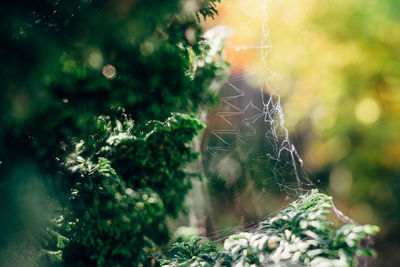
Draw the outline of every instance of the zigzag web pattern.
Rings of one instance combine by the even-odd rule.
[[[250,155],[256,148],[251,144],[261,127],[264,128],[264,151],[260,154],[251,156],[252,161],[268,171],[266,179],[272,178],[282,191],[295,196],[317,187],[311,180],[305,172],[302,160],[295,146],[289,137],[289,132],[285,125],[285,119],[280,97],[269,84],[274,72],[267,66],[267,59],[272,49],[269,29],[267,25],[268,19],[267,0],[263,0],[262,8],[263,12],[262,36],[261,45],[235,46],[234,49],[237,53],[233,59],[240,58],[241,52],[251,49],[260,50],[266,79],[256,92],[250,90],[244,81],[256,73],[247,72],[229,79],[226,86],[232,93],[226,96],[221,97],[221,109],[215,115],[225,124],[219,129],[210,130],[210,136],[214,138],[215,142],[207,146],[207,151],[212,158],[222,163],[219,172],[219,176],[228,165],[223,162],[224,158],[240,151],[245,151],[245,155]],[[332,202],[337,217],[347,223],[355,223],[338,210]],[[245,69],[243,65],[233,62],[229,62],[236,67]],[[255,223],[251,222],[243,227],[254,227]],[[244,27],[250,26],[255,17],[253,17]],[[215,238],[220,237],[221,232],[215,232]],[[229,228],[221,231],[229,232]]]
[[[304,188],[313,184],[303,170],[303,162],[296,149],[289,137],[289,133],[285,125],[283,109],[281,103],[280,97],[272,88],[268,81],[273,77],[273,73],[266,64],[266,58],[271,53],[270,36],[266,23],[268,18],[265,18],[263,25],[263,37],[260,45],[254,46],[238,46],[234,48],[239,53],[244,50],[253,49],[260,50],[267,77],[265,80],[264,85],[259,88],[259,93],[254,96],[254,99],[250,99],[246,104],[242,104],[246,99],[246,90],[240,87],[240,83],[255,73],[245,73],[239,76],[232,78],[227,82],[227,86],[233,91],[232,95],[225,96],[221,98],[221,103],[225,110],[217,112],[216,116],[222,120],[225,124],[224,129],[215,129],[211,131],[211,135],[218,141],[216,145],[209,145],[207,149],[209,154],[218,160],[221,160],[222,156],[234,151],[235,147],[233,143],[240,145],[249,146],[248,140],[257,135],[257,125],[264,124],[265,131],[264,135],[268,148],[264,154],[252,159],[262,164],[268,162],[271,172],[281,189],[291,193],[300,193]],[[241,122],[239,127],[237,127],[237,121],[240,117]],[[289,181],[294,178],[295,182]],[[223,172],[224,165],[221,169]]]

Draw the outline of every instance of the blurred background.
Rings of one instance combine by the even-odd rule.
[[[208,128],[204,134],[202,147],[204,169],[209,181],[207,202],[193,204],[198,206],[197,215],[209,237],[218,238],[238,229],[233,226],[250,227],[257,221],[286,205],[291,198],[300,191],[288,192],[281,189],[290,188],[290,181],[278,180],[280,173],[271,173],[264,157],[269,147],[264,145],[267,131],[262,121],[254,124],[254,134],[244,142],[238,142],[238,135],[233,129],[240,131],[246,116],[237,111],[242,110],[251,102],[260,107],[256,102],[261,96],[259,90],[266,78],[270,77],[269,68],[275,73],[268,81],[281,98],[285,122],[291,139],[304,162],[304,170],[313,183],[324,192],[333,196],[336,206],[358,223],[379,225],[382,231],[374,242],[379,256],[372,264],[378,266],[397,266],[400,261],[400,206],[400,64],[400,2],[395,0],[366,1],[362,0],[319,1],[315,0],[293,1],[232,0],[223,2],[219,7],[219,15],[215,21],[208,21],[205,26],[210,29],[217,25],[225,25],[230,37],[226,40],[225,57],[231,64],[230,80],[222,90],[220,104],[208,114]],[[270,31],[271,50],[259,46]],[[230,112],[229,122],[220,116],[222,112]],[[210,152],[218,143],[226,148]],[[221,129],[225,134],[222,142],[220,137]],[[268,31],[262,29],[265,22],[268,27]]]
[[[219,100],[204,116],[208,126],[203,135],[194,145],[204,153],[201,163],[206,183],[194,181],[194,189],[188,197],[188,216],[170,224],[195,226],[177,228],[176,237],[196,233],[217,241],[237,231],[250,230],[266,217],[272,215],[310,187],[315,187],[332,196],[337,207],[358,223],[379,225],[381,231],[375,240],[378,258],[371,263],[375,266],[400,266],[400,115],[400,0],[312,0],[294,1],[272,0],[223,0],[219,7],[219,16],[203,23],[210,40],[215,35],[227,36],[225,43],[225,58],[231,65],[229,80],[219,93]],[[69,82],[61,86],[67,91],[50,96],[57,100],[52,107],[58,118],[72,117],[78,128],[86,128],[86,123],[110,101],[127,98],[110,89],[109,82],[99,75],[102,64],[117,61],[113,50],[122,50],[121,58],[132,59],[131,66],[141,69],[134,59],[141,58],[151,66],[147,71],[158,71],[166,75],[151,87],[168,84],[173,98],[167,100],[171,108],[186,108],[187,103],[180,100],[196,98],[207,101],[204,92],[194,86],[189,88],[179,80],[181,76],[167,62],[180,69],[180,65],[169,59],[161,60],[155,53],[150,60],[144,60],[155,51],[153,45],[161,41],[155,37],[141,45],[141,39],[152,34],[152,26],[164,25],[165,17],[156,15],[170,8],[160,9],[154,8],[153,25],[148,29],[142,26],[142,18],[124,30],[138,27],[143,30],[121,37],[120,32],[114,30],[108,20],[98,20],[97,13],[87,9],[89,16],[79,17],[89,28],[82,27],[77,23],[71,26],[70,38],[52,39],[57,30],[44,31],[43,38],[36,38],[35,32],[28,36],[32,50],[27,50],[23,44],[13,53],[0,55],[14,64],[4,64],[1,82],[6,93],[0,98],[1,118],[8,125],[17,125],[14,132],[5,131],[6,127],[0,123],[0,140],[22,135],[29,142],[40,144],[18,126],[30,118],[30,108],[38,109],[36,120],[26,126],[41,133],[39,141],[49,144],[36,152],[26,149],[25,143],[0,142],[0,165],[5,166],[5,159],[14,163],[4,177],[8,176],[9,188],[0,186],[3,198],[0,208],[12,210],[0,213],[0,220],[3,232],[0,236],[0,246],[10,239],[16,240],[15,245],[20,252],[20,240],[30,243],[27,233],[38,234],[52,215],[49,211],[58,209],[59,203],[47,195],[57,196],[58,190],[47,187],[46,181],[52,179],[52,174],[42,173],[40,166],[55,170],[56,162],[36,162],[31,159],[42,157],[49,151],[60,154],[68,152],[68,140],[59,143],[60,136],[67,136],[74,131],[68,124],[63,128],[53,124],[53,116],[41,116],[40,100],[52,103],[42,84],[48,85],[66,73],[78,81],[82,74],[73,58],[57,54],[64,49],[82,49],[82,62],[88,62],[88,75],[99,78],[100,89],[111,94],[99,100],[102,104],[87,108],[96,113],[88,113],[86,107],[91,103],[85,93],[94,94],[90,83],[72,98],[63,97],[76,92]],[[167,116],[170,111],[160,104],[158,90],[135,90],[131,97],[149,101],[152,105],[136,106],[136,101],[129,111],[138,119],[149,113],[157,117]],[[25,34],[24,29],[27,25],[11,24],[8,9],[2,9],[0,35],[16,30],[22,39]],[[129,1],[123,0],[110,11],[123,18]],[[129,36],[135,45],[136,57],[127,57],[133,53],[123,44]],[[277,124],[276,133],[264,120],[267,114],[273,116]],[[273,159],[281,148],[285,148],[280,163]],[[74,16],[76,9],[67,9],[60,17]],[[139,71],[133,71],[138,81],[149,79]],[[14,4],[10,5],[23,12],[31,6]],[[193,35],[193,28],[189,27],[184,36],[189,41]],[[105,34],[92,34],[92,40],[88,36],[90,27]],[[187,90],[181,96],[174,91],[181,86]],[[284,122],[291,140],[285,138],[286,130],[278,125]],[[265,84],[266,79],[277,95],[271,98],[271,89]],[[263,110],[270,99],[274,102],[271,109]],[[31,238],[35,248],[40,248],[39,240]],[[73,116],[77,107],[81,109],[80,116]],[[52,135],[43,129],[58,129]],[[142,1],[148,8],[153,10],[153,4]],[[186,0],[188,10],[195,1]],[[29,257],[29,249],[18,254]],[[24,80],[18,75],[29,70]],[[36,13],[31,13],[28,18],[36,20]],[[51,20],[44,28],[55,26]],[[101,43],[104,55],[96,47]],[[89,130],[78,133],[86,137]],[[338,227],[341,221],[333,217]]]

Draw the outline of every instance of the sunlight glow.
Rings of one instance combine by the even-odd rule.
[[[361,122],[365,124],[369,124],[374,122],[378,120],[380,116],[380,109],[376,101],[371,98],[367,98],[360,101],[360,102],[356,107],[355,112],[356,118]]]

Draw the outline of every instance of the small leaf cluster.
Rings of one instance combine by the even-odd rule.
[[[210,242],[200,242],[203,238],[195,236],[188,242],[179,242],[172,245],[171,249],[168,253],[170,259],[161,259],[161,264],[169,266],[171,263],[178,264],[194,264],[196,267],[196,264],[200,265],[201,262],[211,263],[215,262],[218,256],[218,245],[214,243]]]
[[[245,232],[233,235],[226,239],[222,248],[212,251],[209,258],[202,256],[206,251],[201,251],[201,246],[196,250],[192,248],[193,244],[177,244],[180,250],[167,260],[161,262],[166,266],[272,266],[356,266],[358,256],[375,256],[374,250],[363,247],[362,243],[368,236],[376,234],[379,230],[378,226],[348,224],[335,231],[332,227],[332,222],[328,221],[326,216],[332,208],[331,197],[312,189],[310,193],[300,196],[298,200],[292,203],[285,209],[275,216],[261,223],[257,231],[253,233]],[[192,249],[188,251],[196,251],[197,254],[181,253],[186,246]]]
[[[208,17],[214,18],[217,14],[218,16],[218,12],[216,8],[217,4],[222,1],[220,0],[206,0],[200,2],[200,7],[199,12],[203,17],[205,19]]]

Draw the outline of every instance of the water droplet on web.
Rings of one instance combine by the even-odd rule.
[[[106,77],[104,78],[110,79],[110,80],[115,78],[116,76],[116,69],[113,65],[109,64],[108,64],[104,66],[102,70],[102,74]]]

